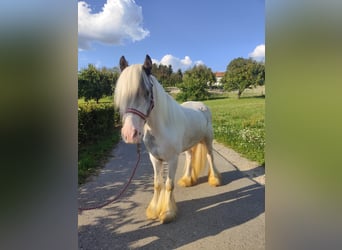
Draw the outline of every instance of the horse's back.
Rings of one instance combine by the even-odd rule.
[[[208,108],[203,102],[195,101],[188,101],[181,104],[181,105],[185,107],[199,110],[203,110],[203,111],[208,109]]]
[[[195,101],[189,101],[181,104],[184,109],[185,115],[187,118],[188,124],[187,128],[186,137],[190,138],[186,145],[192,147],[197,143],[204,140],[210,144],[213,138],[213,134],[212,121],[211,112],[208,106],[201,102]]]
[[[209,121],[211,121],[211,112],[208,106],[206,106],[203,102],[195,101],[188,101],[183,103],[182,102],[181,106],[197,111],[201,111],[201,113],[202,113],[206,116]]]

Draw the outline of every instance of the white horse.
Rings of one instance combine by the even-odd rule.
[[[221,176],[214,164],[212,143],[213,139],[213,134],[211,114],[209,108],[200,102],[187,102],[180,105],[170,96],[166,93],[155,77],[151,75],[152,63],[151,58],[147,55],[143,65],[139,64],[129,66],[124,57],[120,58],[120,67],[122,72],[116,84],[114,100],[115,106],[119,108],[123,124],[121,132],[123,140],[127,143],[139,144],[142,139],[149,153],[154,170],[154,195],[146,210],[146,214],[149,219],[159,219],[163,224],[175,219],[177,212],[177,208],[173,194],[175,173],[178,161],[178,155],[182,152],[186,152],[185,172],[183,177],[179,180],[178,185],[187,187],[196,184],[200,171],[205,167],[207,158],[209,165],[208,183],[212,186],[219,186],[221,182]],[[165,184],[163,176],[163,162],[167,162],[168,169]]]

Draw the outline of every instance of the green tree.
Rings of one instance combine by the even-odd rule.
[[[103,87],[103,95],[106,96],[111,96],[113,93],[115,88],[115,84],[119,76],[120,72],[119,68],[115,67],[113,68],[109,68],[103,67],[100,72],[100,75],[101,83]]]
[[[211,69],[203,65],[197,65],[191,69],[186,71],[183,76],[183,82],[178,86],[181,90],[177,97],[178,100],[184,101],[193,100],[191,101],[209,99],[210,94],[207,90],[209,86],[216,81],[215,76]]]
[[[88,68],[80,70],[78,77],[78,94],[79,98],[84,97],[86,101],[93,99],[98,103],[99,99],[104,96],[108,96],[112,95],[113,91],[114,85],[118,77],[118,73],[116,69],[110,70],[106,68],[99,70],[93,65],[89,63]]]
[[[265,68],[264,64],[255,61],[251,59],[247,59],[239,57],[239,58],[234,59],[228,64],[226,72],[222,80],[225,89],[229,91],[238,90],[238,98],[240,98],[243,91],[247,88],[258,85],[263,85],[265,81]]]
[[[172,73],[170,77],[170,81],[171,85],[169,86],[176,86],[178,84],[182,83],[183,75],[182,71],[180,70],[182,69],[177,69],[179,70],[175,73]]]
[[[160,64],[161,65],[153,64],[152,67],[152,73],[164,87],[170,86],[174,86],[175,84],[174,79],[174,75],[173,70],[171,65],[168,65],[168,66]]]

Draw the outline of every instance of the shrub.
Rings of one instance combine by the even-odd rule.
[[[210,95],[207,90],[209,85],[215,82],[215,77],[210,68],[203,65],[198,65],[190,69],[185,72],[183,76],[183,82],[178,85],[181,91],[176,98],[179,101],[196,101],[209,99]]]
[[[110,135],[113,131],[115,123],[115,117],[113,104],[101,103],[102,104],[87,103],[79,104],[78,111],[78,145],[96,141],[103,136]]]
[[[196,82],[196,80],[190,79],[186,81],[179,85],[181,92],[177,94],[176,99],[178,101],[184,102],[185,101],[196,101],[205,100],[209,99],[210,95],[206,88],[207,88],[206,84],[204,82],[204,84],[200,82]]]

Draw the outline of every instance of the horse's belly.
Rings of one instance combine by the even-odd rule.
[[[205,133],[201,130],[196,131],[192,130],[193,131],[188,131],[184,137],[183,138],[183,151],[187,150],[195,145],[199,142],[203,140],[206,135],[206,133]]]
[[[193,102],[188,103],[184,103],[187,105],[182,105],[189,108],[184,110],[187,118],[186,123],[184,134],[182,138],[183,140],[183,151],[187,150],[210,135],[211,126],[209,109],[208,111],[207,107],[203,103]]]

